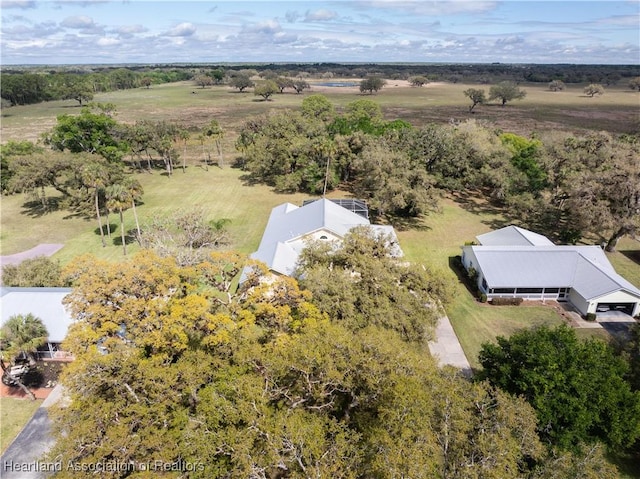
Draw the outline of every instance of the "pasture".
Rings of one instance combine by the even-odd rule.
[[[476,106],[476,114],[468,113],[469,101],[462,92],[469,87],[489,90],[489,86],[432,83],[423,87],[411,87],[406,83],[392,81],[376,95],[360,95],[356,87],[335,88],[317,85],[303,94],[287,93],[273,96],[273,101],[263,101],[251,92],[240,93],[225,86],[198,88],[187,82],[96,95],[95,101],[115,103],[118,121],[130,123],[143,119],[174,121],[191,129],[192,135],[180,152],[186,163],[185,172],[178,165],[172,177],[168,177],[159,170],[149,173],[134,173],[144,188],[143,203],[137,208],[141,222],[184,208],[199,207],[212,219],[230,219],[231,248],[247,254],[257,248],[271,208],[286,201],[299,204],[308,194],[277,194],[267,186],[245,184],[241,170],[230,167],[237,155],[234,145],[239,127],[248,119],[275,109],[298,109],[304,97],[313,93],[323,93],[339,109],[355,99],[370,98],[380,104],[387,119],[402,118],[418,126],[431,122],[460,121],[472,118],[489,121],[506,131],[527,134],[546,129],[632,131],[638,127],[637,109],[640,93],[611,86],[602,97],[589,98],[583,95],[581,86],[570,85],[564,92],[549,92],[545,84],[521,85],[527,92],[526,99],[501,106],[494,104]],[[92,253],[99,257],[115,261],[123,261],[118,218],[112,214],[113,238],[105,249],[101,247],[96,222],[61,211],[40,215],[24,194],[2,197],[0,249],[3,255],[28,249],[39,243],[64,243],[65,247],[55,255],[63,264],[83,253]],[[426,264],[443,274],[456,278],[449,264],[450,258],[460,253],[460,245],[491,229],[509,224],[499,211],[469,194],[465,196],[442,198],[440,213],[434,213],[400,231],[399,238],[408,259]],[[481,344],[500,335],[507,335],[520,328],[538,324],[558,324],[563,320],[551,309],[543,306],[511,307],[493,307],[478,304],[462,284],[458,283],[454,301],[447,309],[460,340],[473,366],[477,366],[476,356]],[[79,109],[72,100],[9,108],[2,112],[2,140],[37,140],[55,124],[57,115],[77,113]],[[197,138],[197,130],[215,118],[225,132],[223,166],[205,168],[203,147]],[[636,284],[640,284],[639,242],[626,238],[620,243],[620,252],[609,256],[620,273]],[[134,220],[131,211],[125,211],[125,229],[134,228]],[[130,244],[128,258],[137,250],[137,244]],[[339,191],[329,195],[335,197],[345,196]]]

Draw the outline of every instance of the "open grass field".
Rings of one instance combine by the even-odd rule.
[[[245,120],[273,109],[299,108],[303,98],[311,93],[323,93],[339,108],[361,97],[357,87],[333,88],[314,84],[311,91],[303,94],[286,93],[266,102],[250,93],[239,93],[225,86],[202,89],[185,82],[97,95],[95,101],[115,103],[118,121],[129,122],[144,119],[176,121],[196,129],[216,118],[224,130],[224,168],[202,168],[202,149],[194,133],[181,154],[188,160],[185,174],[178,167],[171,179],[159,171],[136,174],[145,191],[138,213],[142,224],[157,214],[163,215],[180,208],[200,207],[212,219],[228,218],[233,248],[248,254],[257,248],[271,208],[287,200],[299,205],[305,194],[281,195],[262,185],[246,185],[242,179],[242,172],[229,166],[237,155],[234,146],[237,131]],[[503,107],[495,105],[478,106],[474,115],[468,113],[468,100],[462,92],[469,87],[486,88],[476,85],[434,83],[416,89],[402,82],[390,81],[377,95],[367,96],[380,104],[387,118],[402,118],[416,125],[437,121],[485,119],[506,130],[527,133],[543,129],[604,129],[615,132],[630,131],[638,127],[638,108],[640,93],[617,87],[608,88],[603,97],[587,98],[582,93],[582,86],[570,85],[566,91],[551,93],[544,84],[521,85],[527,92],[526,98]],[[109,222],[114,226],[113,239],[106,248],[101,248],[96,222],[74,217],[63,211],[36,217],[29,205],[29,198],[17,195],[3,197],[0,242],[1,254],[11,254],[45,242],[66,244],[56,256],[64,264],[79,254],[90,252],[102,258],[118,261],[123,259],[119,238],[119,220],[113,215]],[[418,224],[409,225],[398,234],[407,259],[424,263],[455,279],[455,274],[449,266],[450,257],[460,254],[460,246],[477,235],[509,223],[498,210],[470,196],[442,199],[442,213],[431,215]],[[477,303],[462,284],[458,284],[454,303],[448,307],[448,313],[472,365],[477,366],[476,356],[482,343],[534,324],[558,324],[563,320],[548,307],[492,307]],[[11,108],[4,111],[1,128],[2,140],[37,139],[54,125],[57,115],[80,111],[71,100]],[[620,252],[609,257],[620,273],[636,284],[640,284],[640,242],[625,238],[620,245]],[[134,227],[133,213],[126,211],[126,230]],[[138,245],[130,244],[129,256],[136,251]]]
[[[582,92],[584,85],[570,85],[563,92],[550,92],[544,84],[524,84],[520,86],[528,93],[525,99],[508,103],[504,108],[496,104],[478,105],[472,114],[467,111],[470,103],[462,92],[469,88],[483,88],[488,92],[489,86],[464,84],[434,83],[421,87],[411,87],[405,82],[390,80],[387,86],[375,95],[361,95],[356,87],[332,88],[311,82],[312,88],[301,94],[288,92],[274,96],[272,101],[264,101],[250,92],[240,93],[226,86],[198,88],[188,82],[158,85],[152,87],[97,94],[94,101],[116,104],[118,120],[130,123],[143,119],[176,121],[198,129],[214,117],[227,133],[228,146],[232,146],[237,128],[248,118],[273,109],[298,108],[305,96],[315,93],[322,93],[339,109],[351,101],[367,97],[379,103],[388,119],[401,118],[419,126],[432,122],[462,121],[471,118],[490,121],[506,131],[529,134],[533,131],[561,129],[590,129],[629,133],[637,132],[640,127],[640,93],[621,86],[608,87],[602,97],[588,98]],[[79,109],[75,101],[56,101],[33,105],[12,107],[2,111],[2,141],[24,139],[36,140],[53,126],[58,115],[76,113]]]
[[[8,447],[42,403],[42,400],[33,401],[6,397],[0,397],[0,454]]]

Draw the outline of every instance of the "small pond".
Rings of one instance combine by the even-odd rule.
[[[343,82],[337,81],[335,82],[324,82],[316,83],[314,84],[318,86],[335,87],[354,87],[359,85],[359,83],[357,82]]]

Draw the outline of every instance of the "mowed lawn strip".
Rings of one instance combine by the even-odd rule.
[[[42,403],[42,400],[33,401],[8,397],[0,397],[0,452],[4,452],[5,450],[12,442]]]

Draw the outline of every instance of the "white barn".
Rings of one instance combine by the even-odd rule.
[[[331,200],[325,198],[310,202],[300,207],[289,203],[285,203],[273,208],[271,213],[260,244],[258,250],[251,254],[251,258],[264,262],[272,272],[283,275],[292,275],[297,265],[299,255],[310,240],[340,241],[352,228],[359,226],[369,226],[376,232],[387,236],[390,240],[395,256],[402,256],[402,252],[398,244],[396,235],[392,226],[384,225],[371,225],[366,217],[350,210]]]
[[[526,300],[549,300],[568,301],[582,314],[618,310],[633,316],[640,315],[640,290],[616,272],[599,246],[556,246],[546,237],[515,226],[509,226],[477,237],[479,245],[463,246],[462,261],[467,270],[474,269],[477,273],[478,288],[490,299],[498,297],[520,297]]]

